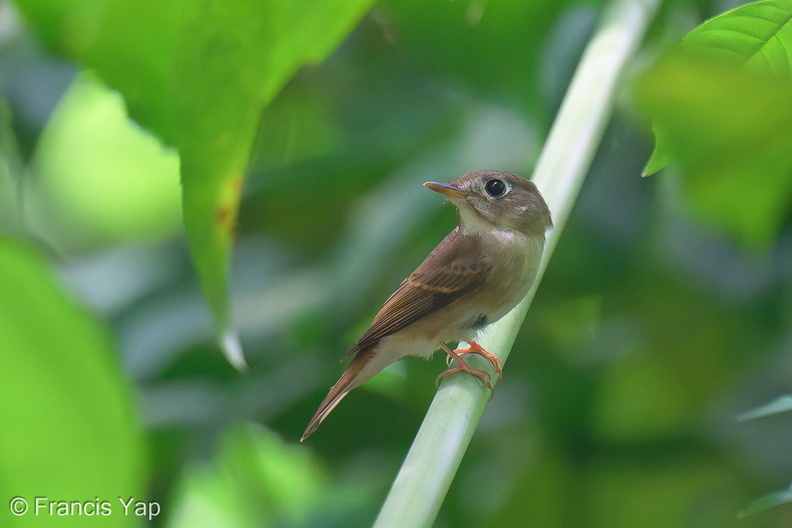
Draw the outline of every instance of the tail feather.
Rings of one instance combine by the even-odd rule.
[[[322,422],[343,398],[354,388],[358,386],[368,379],[379,370],[366,369],[367,366],[371,367],[370,363],[374,356],[371,348],[369,348],[357,352],[357,353],[341,377],[331,389],[308,424],[308,425],[300,440],[302,442],[316,430]]]

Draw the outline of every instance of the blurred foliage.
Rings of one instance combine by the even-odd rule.
[[[133,6],[124,0],[17,0],[18,7],[48,46],[90,67],[125,96],[131,116],[179,152],[182,178],[183,218],[198,275],[221,332],[228,332],[227,279],[229,252],[233,238],[241,187],[260,112],[303,62],[320,60],[330,53],[368,6],[370,0],[314,0],[306,17],[305,4],[297,1],[263,2],[240,0],[217,3],[193,0],[136,2]],[[244,363],[227,349],[231,361]]]
[[[752,515],[780,505],[792,502],[792,485],[788,488],[777,492],[771,493],[755,501],[745,510],[741,512],[741,516]]]
[[[63,235],[49,238],[88,248],[99,247],[120,239],[134,238],[155,240],[173,236],[180,226],[178,155],[172,151],[165,151],[156,140],[139,128],[130,126],[119,95],[108,90],[90,75],[79,75],[59,102],[38,142],[33,166],[38,178],[26,192],[26,205],[32,218],[41,221],[35,228],[42,234],[61,229]]]
[[[2,513],[3,526],[51,526],[52,516],[46,514],[52,501],[112,501],[112,508],[121,509],[116,497],[142,496],[147,466],[143,453],[140,427],[134,414],[129,384],[122,374],[105,330],[63,294],[47,262],[23,244],[3,237],[0,243],[0,298],[5,301],[0,306],[0,421],[3,425],[0,435],[0,469],[3,475],[0,488],[5,503],[18,496],[28,500],[28,515],[15,518],[7,510]],[[136,518],[108,514],[102,526],[133,526]],[[76,516],[62,518],[62,526],[84,526],[85,520]]]
[[[1,342],[5,401],[48,435],[11,427],[14,417],[2,414],[3,497],[49,492],[44,483],[78,482],[51,492],[71,501],[71,491],[112,499],[128,490],[163,506],[154,526],[367,526],[374,518],[434,392],[434,378],[445,366],[442,359],[401,361],[349,396],[305,446],[296,440],[342,366],[337,362],[365,328],[385,298],[455,224],[453,210],[419,185],[428,179],[449,180],[471,170],[493,167],[528,175],[599,9],[599,2],[381,1],[360,22],[350,13],[343,25],[326,9],[307,10],[325,22],[303,32],[293,18],[255,17],[280,3],[234,1],[225,13],[210,13],[207,2],[78,2],[18,1],[24,20],[7,4],[0,4],[0,91],[9,111],[0,108],[0,227],[25,238],[7,245],[16,271],[3,269],[0,321],[13,316],[15,341]],[[703,1],[668,2],[637,60],[637,100],[626,91],[490,405],[435,525],[444,526],[641,527],[783,528],[792,525],[788,503],[737,519],[755,499],[788,486],[792,469],[788,449],[792,426],[788,413],[737,423],[735,417],[788,392],[792,379],[792,241],[783,149],[762,133],[776,117],[783,138],[785,101],[766,118],[755,119],[765,96],[735,98],[719,70],[655,60],[702,21],[736,5]],[[233,317],[249,356],[250,372],[236,373],[217,353],[212,326],[183,236],[173,233],[173,156],[119,112],[118,99],[101,81],[122,92],[131,117],[171,145],[177,132],[196,134],[192,161],[223,156],[209,137],[238,126],[226,161],[237,173],[206,167],[222,179],[241,176],[253,136],[230,273]],[[668,117],[669,167],[658,178],[640,179],[653,139],[637,105]],[[763,171],[776,155],[778,168],[744,177],[739,191],[718,190],[721,180],[688,171],[686,163],[706,170],[753,156]],[[290,56],[282,68],[269,71],[262,49],[281,37],[304,43],[327,30],[321,54]],[[119,378],[111,345],[68,296],[88,306],[113,337],[128,381]],[[30,454],[56,445],[61,429],[69,438],[52,456],[62,463],[40,474]],[[756,88],[747,72],[730,73],[738,88],[784,92],[771,81]],[[42,49],[32,30],[45,45],[92,65],[94,75]],[[695,84],[702,83],[722,107],[707,106]],[[14,517],[3,507],[0,524],[31,522],[29,517]],[[744,143],[719,147],[736,127]],[[681,137],[711,157],[704,161],[677,140]],[[695,190],[715,203],[701,215]],[[148,461],[140,461],[140,428],[148,445]],[[29,488],[7,480],[24,469]],[[102,415],[72,411],[74,400]],[[63,286],[55,286],[47,266],[57,268]],[[698,116],[722,133],[711,138]],[[137,401],[139,424],[124,405]],[[60,404],[48,413],[39,412],[45,400]],[[254,39],[238,49],[230,44],[247,35]],[[209,96],[226,79],[225,97]],[[232,101],[240,82],[249,93]],[[180,150],[183,177],[190,171]]]
[[[742,414],[737,418],[740,420],[747,420],[765,417],[780,413],[792,411],[792,395],[786,395],[781,396],[766,404],[760,406],[752,410]]]
[[[788,0],[768,0],[747,5],[711,19],[688,34],[675,50],[651,69],[638,83],[638,100],[652,118],[658,145],[644,173],[653,174],[668,162],[681,173],[685,199],[695,213],[707,220],[722,227],[749,248],[764,248],[774,241],[792,205],[792,131],[788,125],[792,118],[792,55],[787,50],[792,49],[792,2]],[[745,184],[757,179],[762,183],[756,185]],[[739,207],[735,207],[735,196],[739,196]]]

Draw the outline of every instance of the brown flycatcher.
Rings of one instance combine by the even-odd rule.
[[[533,284],[544,248],[546,231],[553,226],[550,211],[534,183],[513,174],[498,171],[485,170],[470,173],[449,183],[425,182],[425,186],[443,195],[456,206],[459,224],[428,256],[388,299],[375,317],[371,326],[345,356],[356,355],[311,419],[301,439],[305,440],[349,392],[395,361],[407,355],[429,358],[440,347],[456,362],[456,366],[441,373],[438,378],[462,371],[474,374],[492,391],[488,372],[469,366],[460,356],[467,354],[479,354],[489,360],[500,379],[502,363],[499,358],[479,346],[473,339],[478,332],[501,318],[521,301]],[[470,348],[454,351],[445,343],[452,341],[470,342]]]

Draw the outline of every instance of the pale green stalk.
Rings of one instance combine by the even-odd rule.
[[[505,317],[493,325],[477,340],[483,347],[501,357],[505,361],[566,223],[609,119],[622,71],[640,44],[647,26],[661,0],[617,0],[608,5],[598,29],[585,50],[539,159],[533,177],[553,213],[555,228],[549,232],[543,257],[534,287],[520,304]],[[376,528],[418,528],[432,525],[486,405],[489,393],[474,376],[460,374],[446,378],[439,389],[375,523]],[[487,361],[482,360],[475,365],[483,369]],[[480,358],[472,357],[468,361],[473,362]]]

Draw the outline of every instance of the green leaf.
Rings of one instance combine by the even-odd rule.
[[[33,165],[36,176],[35,183],[26,187],[26,213],[39,220],[35,224],[36,232],[57,248],[87,247],[127,240],[161,238],[172,235],[180,228],[181,220],[179,172],[179,158],[171,149],[164,149],[156,139],[129,121],[119,94],[110,90],[89,73],[84,72],[76,77],[57,105],[38,140]]]
[[[744,66],[753,72],[771,74],[780,77],[792,78],[792,55],[789,51],[792,40],[792,0],[768,0],[745,5],[707,21],[689,33],[681,43],[681,48],[721,61]]]
[[[779,505],[792,502],[792,486],[789,488],[771,493],[760,498],[755,501],[746,509],[739,514],[740,517],[744,517],[758,513]]]
[[[726,231],[745,246],[754,249],[766,247],[776,236],[792,202],[792,159],[788,154],[792,149],[792,131],[788,125],[792,118],[792,81],[789,55],[782,52],[792,47],[792,0],[774,0],[745,6],[708,21],[689,34],[680,46],[641,77],[636,84],[636,97],[639,104],[652,119],[657,141],[654,154],[644,171],[645,176],[656,172],[668,162],[682,177],[685,203],[694,215]]]
[[[670,154],[668,145],[665,142],[666,135],[657,129],[661,125],[655,124],[653,128],[655,137],[655,147],[645,167],[642,172],[642,177],[648,177],[660,171],[668,164]]]
[[[174,527],[251,527],[283,525],[303,527],[328,496],[338,500],[339,487],[330,483],[307,451],[286,444],[272,433],[256,425],[245,425],[230,430],[223,439],[220,451],[212,465],[204,463],[189,467],[178,492],[170,525]]]
[[[245,171],[261,111],[302,64],[322,60],[341,42],[373,0],[286,0],[282,1],[230,0],[219,2],[207,0],[143,0],[131,3],[125,0],[16,0],[22,13],[50,46],[96,70],[105,81],[125,96],[131,117],[178,149],[181,160],[183,215],[195,265],[224,343],[236,343],[229,329],[229,312],[226,292],[230,250]]]
[[[738,416],[736,420],[741,421],[750,420],[785,412],[792,411],[792,395],[783,395],[768,403]]]
[[[137,518],[125,516],[118,498],[138,497],[141,501],[143,469],[141,436],[133,410],[129,389],[106,333],[86,313],[63,294],[46,262],[22,244],[0,238],[0,403],[0,494],[5,502],[19,496],[28,501],[28,513],[14,518],[5,506],[0,514],[0,524],[11,527],[51,525],[53,521],[46,510],[36,510],[36,497],[44,497],[46,501],[109,501],[113,514],[103,517],[102,526],[134,526]],[[85,526],[85,516],[57,517],[57,526]]]

